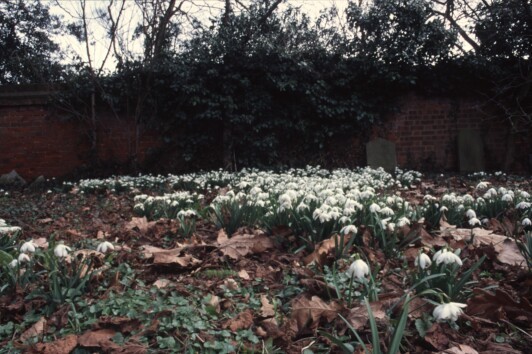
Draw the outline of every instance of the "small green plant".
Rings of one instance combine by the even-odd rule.
[[[58,307],[68,301],[67,300],[71,301],[84,294],[88,287],[92,273],[91,268],[92,262],[89,256],[79,261],[76,257],[71,258],[71,263],[67,264],[63,259],[56,256],[50,251],[41,253],[46,279],[45,287],[36,289],[28,295],[28,299],[40,298],[45,300],[47,305],[44,310],[45,315],[50,316]]]
[[[344,353],[349,354],[354,352],[357,345],[361,345],[365,353],[378,354],[383,354],[382,345],[384,342],[380,336],[376,321],[368,298],[364,298],[364,303],[367,309],[371,332],[371,340],[372,348],[370,351],[356,329],[343,316],[339,315],[341,319],[345,322],[351,333],[356,339],[356,341],[345,341],[326,332],[320,331],[319,333],[329,339],[341,349]],[[404,336],[409,310],[409,303],[411,299],[408,294],[403,304],[403,308],[394,328],[392,333],[391,340],[387,343],[388,353],[395,354],[399,352],[399,349]]]
[[[376,276],[380,270],[378,266],[371,272],[366,262],[365,262],[357,258],[351,265],[347,272],[339,272],[335,263],[332,268],[332,269],[324,265],[324,280],[336,290],[334,296],[344,301],[347,307],[351,307],[354,301],[368,297],[372,301],[378,301],[378,293],[380,292],[379,285],[376,281]],[[365,277],[369,275],[369,279]]]
[[[257,225],[260,216],[264,215],[263,207],[248,204],[244,201],[241,201],[236,198],[235,198],[212,205],[210,209],[214,217],[217,226],[224,229],[228,235],[232,235],[239,227],[246,226],[253,226]]]
[[[178,228],[178,234],[184,237],[188,238],[192,236],[196,230],[196,221],[197,213],[192,210],[183,210],[177,213]]]
[[[460,250],[453,251],[445,247],[434,255],[433,261],[424,262],[420,260],[422,256],[429,257],[423,254],[421,254],[416,261],[417,265],[417,269],[413,274],[412,282],[416,284],[416,289],[418,293],[426,290],[434,289],[438,289],[448,296],[451,301],[462,301],[468,298],[471,294],[471,286],[476,282],[470,280],[474,272],[478,269],[485,259],[485,255],[476,262],[467,270],[461,272],[462,261],[459,256]]]
[[[523,237],[523,241],[517,237],[513,237],[517,245],[519,250],[526,262],[529,271],[532,271],[532,231],[528,231]]]

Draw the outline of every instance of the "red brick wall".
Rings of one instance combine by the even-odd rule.
[[[458,148],[458,133],[460,129],[471,129],[480,131],[483,137],[486,170],[504,169],[508,142],[509,127],[503,123],[492,113],[483,111],[478,101],[467,99],[456,100],[445,98],[427,98],[414,95],[407,95],[400,100],[400,112],[386,117],[384,126],[374,132],[374,137],[379,136],[396,142],[397,162],[399,166],[423,170],[444,171],[459,171]],[[506,167],[514,171],[526,172],[528,168],[528,154],[532,153],[528,137],[518,137],[510,138],[514,151],[513,162]]]
[[[15,169],[22,177],[31,179],[42,174],[48,177],[64,175],[72,171],[83,163],[79,157],[79,151],[83,150],[85,146],[80,129],[75,123],[61,122],[48,116],[48,111],[44,105],[28,105],[26,106],[6,106],[0,107],[0,173],[5,173]]]
[[[87,128],[77,120],[66,120],[50,112],[45,104],[16,105],[16,99],[12,105],[0,105],[0,175],[15,169],[24,179],[31,180],[41,175],[48,177],[69,175],[90,163],[90,141]],[[118,164],[124,164],[138,152],[137,159],[142,163],[148,150],[158,145],[157,137],[154,133],[140,131],[140,137],[137,150],[135,135],[136,131],[134,124],[115,118],[105,117],[97,129],[97,152],[99,160],[105,163]]]
[[[508,128],[480,111],[473,100],[452,100],[444,98],[423,98],[411,94],[401,99],[401,111],[386,118],[383,125],[375,129],[373,136],[386,138],[396,143],[398,166],[437,172],[445,170],[455,171],[459,169],[457,138],[459,129],[468,128],[480,130],[484,137],[486,169],[490,170],[503,169],[506,153]],[[49,110],[43,100],[12,98],[6,98],[0,94],[0,174],[7,173],[14,169],[25,179],[31,180],[40,175],[61,177],[72,173],[90,162],[90,145],[87,130],[79,121],[66,120]],[[157,132],[140,131],[137,147],[136,128],[132,122],[109,115],[99,117],[97,154],[100,160],[112,164],[124,164],[136,154],[137,161],[142,162],[150,149],[160,145]],[[513,138],[515,153],[514,163],[506,167],[514,171],[529,172],[528,154],[532,153],[530,146],[530,137]],[[355,158],[344,154],[329,157],[335,161]],[[362,146],[372,137],[359,137],[355,140]],[[222,147],[213,147],[213,152],[219,151]],[[363,163],[358,154],[356,159]]]

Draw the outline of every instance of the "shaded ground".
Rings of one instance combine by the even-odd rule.
[[[323,332],[347,342],[355,342],[340,314],[355,328],[367,344],[372,342],[367,310],[360,300],[349,302],[345,296],[338,298],[338,286],[334,286],[334,269],[344,274],[351,260],[341,260],[333,267],[335,258],[334,237],[316,245],[316,251],[304,250],[297,253],[298,237],[287,227],[277,226],[268,234],[257,229],[243,228],[229,236],[209,221],[199,220],[192,237],[179,236],[177,220],[148,221],[133,214],[133,193],[114,193],[107,191],[95,194],[11,191],[9,196],[0,197],[0,217],[24,230],[18,241],[34,239],[43,252],[60,239],[75,250],[94,249],[104,239],[117,245],[111,254],[88,254],[91,275],[81,294],[63,297],[64,302],[53,304],[53,298],[46,297],[53,287],[44,275],[36,274],[33,281],[4,292],[0,300],[0,352],[53,353],[236,352],[287,353],[341,351]],[[439,249],[445,244],[462,249],[463,270],[467,270],[485,254],[486,259],[470,278],[474,281],[464,314],[455,324],[434,321],[431,316],[434,305],[420,298],[413,300],[410,306],[401,352],[422,353],[526,353],[532,346],[532,276],[525,266],[515,265],[520,255],[515,245],[504,241],[507,235],[524,236],[516,228],[515,211],[510,208],[479,231],[472,243],[469,233],[443,222],[438,225],[416,224],[402,230],[404,237],[417,236],[416,240],[394,257],[387,257],[366,238],[371,228],[359,225],[360,242],[346,253],[360,252],[366,256],[372,269],[379,267],[376,277],[380,290],[378,298],[371,306],[380,334],[384,352],[401,313],[405,291],[409,286],[414,260],[420,249]],[[470,193],[476,182],[461,179],[438,177],[424,182],[416,189],[401,192],[402,197],[414,204],[422,204],[426,193],[436,197],[450,190],[461,194]],[[514,187],[530,190],[530,180],[512,181]],[[492,180],[493,186],[506,185],[508,181]],[[495,244],[489,231],[502,237]],[[74,256],[69,268],[81,263]],[[45,264],[36,264],[37,269],[45,269]],[[207,194],[205,204],[213,198]]]

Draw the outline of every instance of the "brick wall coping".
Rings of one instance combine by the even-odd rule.
[[[40,105],[46,104],[49,100],[50,96],[58,91],[58,87],[53,85],[39,84],[32,84],[30,85],[8,85],[0,86],[0,106],[17,106]]]

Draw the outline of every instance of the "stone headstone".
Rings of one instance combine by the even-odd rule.
[[[394,172],[397,165],[396,152],[396,148],[395,143],[381,138],[379,138],[366,143],[367,163],[371,168],[375,168],[382,167],[385,171],[390,172]]]
[[[46,181],[45,177],[41,175],[42,176],[37,177],[30,185],[28,188],[29,188],[29,190],[37,192],[38,191],[43,191],[46,187]]]
[[[485,167],[484,154],[484,146],[482,136],[480,131],[469,129],[460,129],[458,136],[458,148],[460,172],[465,173],[484,171]]]
[[[13,169],[10,173],[4,174],[0,176],[0,186],[22,186],[26,185],[26,181],[14,170]]]

